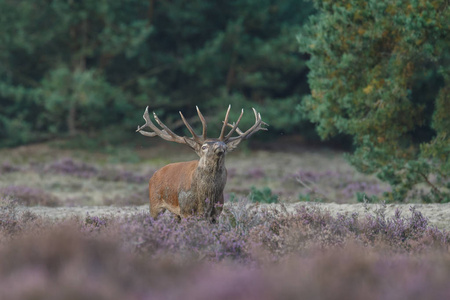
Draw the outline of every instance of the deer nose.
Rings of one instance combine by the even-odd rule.
[[[227,148],[225,143],[221,142],[218,142],[214,144],[214,152],[220,154],[220,153],[224,153],[226,151],[226,147]]]

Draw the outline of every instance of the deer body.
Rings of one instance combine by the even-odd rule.
[[[199,161],[190,161],[170,164],[160,169],[154,174],[149,182],[150,210],[151,216],[155,218],[166,209],[175,214],[181,216],[186,217],[193,214],[202,215],[207,218],[212,218],[214,221],[216,215],[220,214],[224,200],[223,193],[227,178],[227,172],[224,164],[218,168],[206,168],[199,165]],[[168,178],[177,185],[168,185],[166,179]]]
[[[203,137],[198,137],[180,112],[183,122],[194,137],[181,137],[175,134],[161,122],[154,113],[154,118],[163,129],[161,130],[152,123],[149,116],[147,108],[143,116],[147,123],[143,126],[139,127],[137,131],[144,135],[153,137],[157,135],[164,139],[188,145],[199,155],[200,159],[196,161],[173,163],[163,167],[154,174],[149,182],[150,214],[155,219],[161,211],[168,210],[181,218],[196,215],[204,217],[214,222],[221,213],[224,201],[223,192],[227,179],[227,171],[225,167],[225,157],[226,153],[233,150],[244,139],[249,137],[258,130],[267,130],[260,125],[268,125],[261,121],[260,115],[254,110],[256,122],[249,130],[243,132],[237,127],[242,116],[243,111],[235,124],[228,124],[229,107],[225,118],[220,137],[216,139],[206,139],[206,122],[198,107],[197,111],[203,126]],[[233,127],[225,137],[224,133],[226,126]],[[150,127],[154,132],[141,131],[146,126]],[[235,132],[239,133],[237,137],[230,136]]]

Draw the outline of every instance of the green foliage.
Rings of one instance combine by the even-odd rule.
[[[316,195],[309,193],[300,193],[298,197],[298,200],[302,202],[320,202],[318,203],[326,202],[326,200],[322,197],[320,197]]]
[[[311,18],[298,37],[301,51],[311,54],[309,80],[312,94],[303,100],[302,109],[317,126],[318,132],[323,139],[342,133],[352,135],[356,149],[349,160],[359,170],[365,173],[375,173],[381,179],[390,183],[393,189],[391,200],[403,201],[411,189],[421,183],[427,184],[434,202],[442,202],[449,198],[450,178],[450,122],[448,116],[450,109],[449,93],[450,89],[450,41],[448,37],[450,22],[450,11],[445,1],[404,0],[388,1],[371,0],[367,1],[350,0],[337,2],[317,0],[315,4],[320,13]]]
[[[178,121],[178,110],[182,110],[188,118],[195,115],[194,105],[199,105],[212,122],[214,131],[228,103],[248,109],[253,106],[259,110],[271,125],[272,132],[293,132],[305,125],[294,108],[309,90],[305,80],[307,69],[304,58],[292,42],[301,25],[313,11],[312,3],[292,0],[276,3],[272,1],[240,0],[213,2],[203,0],[147,1],[130,0],[120,1],[68,1],[20,0],[16,1],[0,1],[0,42],[2,46],[0,53],[0,99],[2,106],[0,113],[0,146],[10,146],[62,135],[92,132],[113,125],[116,131],[126,131],[131,135],[142,115],[144,107],[148,105],[169,123]],[[252,114],[247,113],[243,120],[243,126],[252,123]]]
[[[380,202],[379,198],[375,195],[369,196],[365,195],[367,194],[362,192],[357,192],[356,195],[357,201],[361,203],[378,203]]]
[[[229,195],[229,199],[228,201],[232,203],[236,203],[240,200],[239,199],[236,195],[235,193],[230,193]]]
[[[311,196],[311,194],[307,193],[306,194],[300,193],[298,199],[300,200],[298,201],[305,202],[310,202],[312,201]]]
[[[267,203],[278,203],[278,196],[273,194],[272,193],[271,189],[269,187],[265,187],[262,189],[258,189],[252,185],[251,190],[249,197],[250,198],[252,202]]]
[[[0,134],[7,140],[0,145],[10,145],[27,142],[58,133],[67,132],[73,135],[79,130],[95,130],[129,114],[131,107],[125,96],[125,91],[117,87],[106,76],[107,66],[112,59],[120,55],[131,56],[151,31],[144,18],[134,18],[142,7],[138,1],[123,1],[117,2],[99,1],[89,2],[63,1],[54,1],[50,4],[46,1],[37,1],[3,1],[0,5],[0,25],[3,29],[2,42],[4,50],[0,60],[0,99],[6,102],[0,114],[1,120],[10,127]],[[20,139],[14,138],[16,123],[21,124]]]

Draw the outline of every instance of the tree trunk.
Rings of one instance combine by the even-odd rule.
[[[149,26],[152,25],[154,10],[155,0],[150,0],[149,2],[149,6],[147,14],[148,18],[148,24]]]
[[[77,132],[75,122],[76,124],[76,104],[74,103],[73,102],[70,106],[68,115],[67,116],[67,124],[70,137],[71,136],[75,136]]]
[[[75,57],[72,61],[72,73],[81,72],[85,72],[86,68],[86,56],[85,51],[87,44],[87,36],[88,24],[86,19],[81,22],[82,23],[72,27],[70,31],[70,35],[74,42],[72,45],[72,55]],[[76,122],[77,116],[77,106],[80,100],[78,99],[79,97],[78,91],[72,85],[69,97],[71,99],[69,105],[70,105],[69,110],[67,117],[67,124],[69,136],[73,136],[77,134]],[[82,41],[79,44],[78,40]]]

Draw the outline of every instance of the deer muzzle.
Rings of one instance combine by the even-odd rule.
[[[214,154],[215,153],[219,155],[221,155],[225,153],[227,148],[226,144],[222,142],[218,142],[213,145]]]

